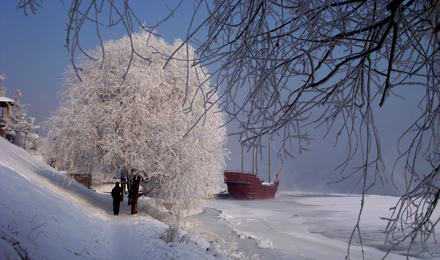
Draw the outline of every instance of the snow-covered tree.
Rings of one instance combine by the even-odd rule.
[[[207,72],[202,66],[188,67],[185,60],[194,55],[191,46],[180,50],[164,69],[166,58],[183,42],[177,41],[172,45],[146,32],[105,43],[105,60],[100,59],[102,52],[101,48],[89,53],[90,57],[84,57],[76,63],[81,70],[78,78],[76,69],[71,67],[67,74],[66,86],[61,106],[47,122],[48,129],[46,157],[53,161],[58,169],[91,173],[102,170],[111,176],[122,171],[156,182],[161,189],[155,192],[170,205],[177,218],[184,216],[187,211],[202,206],[204,200],[212,196],[220,187],[223,180],[225,129],[220,127],[224,124],[223,116],[214,105],[205,117],[200,117],[206,109],[205,101],[213,95],[207,83]],[[130,68],[127,73],[128,63]]]
[[[14,105],[9,106],[9,114],[7,118],[7,123],[5,129],[6,134],[12,138],[10,141],[11,141],[15,144],[21,147],[20,144],[21,143],[20,136],[21,128],[22,124],[21,124],[25,119],[26,113],[22,106],[20,104],[20,99],[22,95],[20,91],[18,89],[14,95]]]
[[[35,119],[36,118],[32,117],[28,116],[27,120],[24,122],[23,133],[25,142],[24,143],[24,149],[29,150],[37,150],[38,148],[38,142],[39,136],[38,131],[40,127],[39,125],[34,125]]]
[[[26,105],[20,105],[20,99],[22,95],[20,91],[21,90],[17,90],[14,96],[14,104],[9,106],[9,115],[7,116],[5,130],[6,134],[11,140],[14,144],[27,150],[35,150],[37,143],[38,135],[36,131],[39,129],[39,126],[34,126],[34,122],[35,118],[30,117],[26,120],[27,114]]]

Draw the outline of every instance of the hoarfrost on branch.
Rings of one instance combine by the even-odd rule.
[[[399,93],[405,85],[420,89],[421,98],[414,110],[421,110],[421,115],[407,131],[403,131],[399,148],[401,155],[397,161],[404,160],[404,172],[392,172],[406,177],[407,192],[396,207],[387,229],[389,242],[398,244],[409,239],[408,255],[413,253],[410,248],[417,243],[422,245],[420,252],[427,252],[426,241],[433,238],[434,228],[440,220],[432,215],[440,197],[439,117],[440,105],[439,95],[440,67],[439,47],[440,27],[440,3],[436,1],[395,0],[391,1],[238,1],[226,0],[207,4],[209,17],[204,22],[208,27],[208,34],[196,47],[199,64],[220,64],[212,76],[221,87],[219,103],[231,120],[240,122],[239,140],[258,146],[263,135],[278,135],[281,139],[282,149],[287,156],[296,145],[299,152],[306,150],[304,145],[311,141],[305,127],[325,127],[327,135],[336,133],[336,142],[343,136],[347,137],[346,155],[339,169],[350,177],[357,176],[362,187],[363,195],[378,181],[387,182],[378,129],[375,124],[374,112],[384,108],[387,100],[399,97]],[[364,162],[351,173],[348,167],[359,154]],[[424,158],[431,165],[432,171],[416,167]],[[359,221],[350,239],[361,238]],[[194,26],[188,41],[200,27]],[[360,220],[364,203],[362,196]],[[396,232],[403,232],[404,236],[396,236]]]

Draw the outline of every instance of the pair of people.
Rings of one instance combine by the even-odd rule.
[[[112,189],[111,194],[111,195],[113,199],[113,207],[114,215],[118,215],[119,214],[119,210],[121,199],[123,195],[122,193],[123,191],[121,187],[119,186],[119,182],[116,182],[115,187]]]

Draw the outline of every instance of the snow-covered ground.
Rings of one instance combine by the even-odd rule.
[[[120,215],[115,217],[112,213],[112,199],[108,193],[101,194],[88,189],[64,176],[50,167],[43,164],[36,158],[0,137],[0,260],[7,259],[219,259],[230,259],[226,256],[218,253],[222,250],[205,241],[192,236],[186,236],[185,242],[168,243],[161,239],[167,229],[166,225],[141,212],[135,216],[129,215],[129,207],[123,202]],[[239,252],[230,251],[230,255],[240,257]]]
[[[231,258],[243,259],[245,255],[234,249],[234,243],[238,244],[238,250],[247,252],[249,256],[258,253],[261,259],[290,259],[294,260],[315,259],[344,259],[347,249],[347,242],[357,217],[360,201],[360,196],[305,194],[294,192],[281,192],[275,200],[249,201],[223,200],[211,201],[206,211],[195,218],[201,224],[184,238],[184,242],[168,243],[161,239],[167,229],[167,225],[149,216],[144,209],[148,207],[148,198],[143,198],[140,203],[140,213],[135,216],[129,215],[130,210],[125,201],[121,205],[121,212],[119,216],[112,216],[112,200],[108,192],[112,186],[102,186],[95,192],[69,179],[21,149],[0,138],[0,259],[106,259],[227,259]],[[379,231],[384,229],[385,223],[379,218],[389,216],[388,208],[394,205],[397,198],[385,196],[368,196],[361,227],[363,238],[365,259],[380,259],[385,253],[381,251],[383,244],[383,235]],[[356,244],[352,249],[351,259],[362,259],[360,247]],[[438,249],[436,254],[419,256],[420,259],[440,259],[440,253]],[[386,259],[406,259],[398,251],[389,255]]]

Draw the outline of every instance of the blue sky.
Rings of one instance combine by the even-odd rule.
[[[20,1],[0,1],[0,74],[6,74],[6,79],[1,85],[7,88],[7,96],[12,97],[18,88],[22,93],[21,104],[29,104],[28,115],[36,118],[36,124],[40,124],[44,119],[50,116],[51,111],[55,111],[59,105],[58,97],[62,89],[64,71],[70,63],[71,55],[64,46],[66,42],[66,23],[68,19],[69,1],[63,1],[67,4],[56,1],[44,1],[35,15],[31,13],[26,17],[22,10],[16,10],[16,4]],[[281,174],[280,190],[292,190],[350,192],[356,180],[350,180],[341,184],[327,185],[326,183],[340,179],[339,171],[334,169],[342,162],[344,155],[344,147],[334,148],[335,139],[332,135],[323,141],[324,131],[310,129],[314,135],[315,141],[309,147],[312,151],[298,155],[294,148],[295,159],[284,159],[285,165]],[[402,114],[409,118],[415,118],[414,109],[402,113],[402,109],[408,105],[403,100],[396,98],[390,98],[387,102],[384,109],[377,114],[378,121],[385,122],[379,127],[385,139],[384,154],[388,161],[387,166],[389,170],[397,155],[395,151],[398,135],[396,129],[402,132],[404,128],[409,126],[410,121],[402,120]],[[183,4],[174,17],[157,29],[159,34],[171,43],[177,38],[185,38],[193,11],[192,0]],[[139,15],[139,19],[148,25],[152,25],[167,15],[169,11],[166,6],[167,1],[157,1],[152,3],[148,1],[132,1],[135,12]],[[231,152],[230,158],[227,163],[227,169],[241,169],[241,149],[237,142],[237,137],[229,137],[227,147]],[[94,49],[99,43],[92,28],[85,28],[81,37],[81,44],[84,49]],[[120,27],[100,31],[104,40],[121,38],[124,34],[124,30]],[[398,193],[389,185],[383,186],[379,184],[374,193],[393,194]],[[280,160],[273,154],[272,159],[272,177],[281,166]],[[259,161],[259,173],[268,172],[267,161]],[[245,155],[245,170],[251,170],[251,155]],[[403,92],[410,97],[414,90],[408,89]],[[234,128],[233,124],[227,127],[229,132]]]
[[[66,42],[66,24],[68,20],[69,0],[64,4],[60,1],[43,2],[35,15],[31,13],[25,17],[23,10],[16,10],[17,1],[1,1],[0,6],[0,73],[6,75],[6,79],[2,84],[7,90],[7,96],[12,97],[18,88],[23,94],[21,103],[30,105],[28,115],[36,118],[37,123],[43,120],[58,107],[58,96],[62,88],[63,74],[66,68],[70,63],[71,55],[64,46]],[[171,24],[171,21],[163,25],[158,33],[169,42],[173,42],[177,38],[185,38],[189,15],[181,15],[175,18],[178,22]],[[152,25],[169,13],[163,1],[159,1],[154,8],[144,2],[137,1],[136,10],[146,14],[142,20],[148,25]],[[82,47],[87,50],[95,48],[99,43],[92,27],[87,26],[80,37]],[[102,29],[101,33],[104,40],[117,39],[121,38],[125,32],[120,25],[109,30]],[[191,3],[187,3],[179,12],[184,14],[188,14],[192,7]]]

